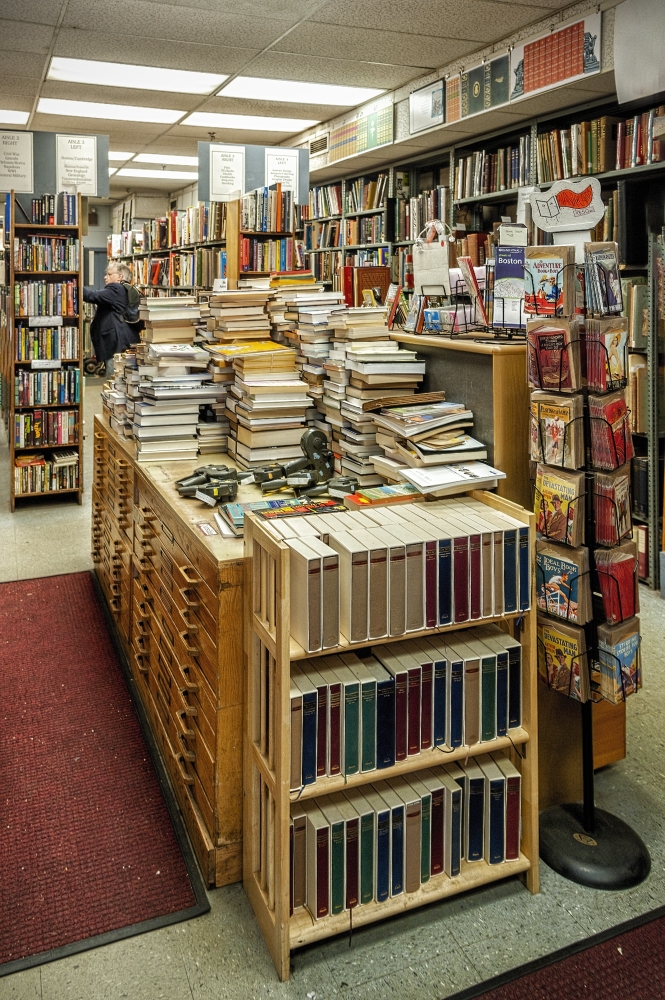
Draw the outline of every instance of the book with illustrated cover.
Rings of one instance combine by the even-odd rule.
[[[538,613],[537,624],[538,661],[539,676],[550,688],[578,701],[585,702],[590,698],[590,685],[586,651],[585,634],[583,628],[561,622],[556,622]]]
[[[574,469],[580,468],[585,464],[583,416],[583,399],[581,395],[562,396],[544,391],[537,390],[531,393],[530,420],[530,460],[553,466]]]
[[[613,470],[629,461],[634,455],[632,436],[630,428],[628,408],[626,403],[625,390],[621,389],[603,396],[588,395],[591,439],[591,457],[593,466],[598,469]]]
[[[623,387],[627,377],[628,322],[626,318],[618,316],[604,319],[587,319],[585,324],[586,330],[586,353],[587,385],[590,390],[602,392]]]
[[[632,523],[630,504],[631,484],[631,468],[628,463],[613,471],[605,473],[597,472],[594,476],[594,513],[595,537],[597,544],[605,546],[616,546],[625,537],[631,535]]]
[[[584,243],[585,263],[585,276],[588,307],[595,313],[602,315],[620,314],[623,309],[623,300],[619,268],[619,252],[616,242]]]
[[[639,599],[637,565],[638,556],[637,545],[633,540],[627,540],[610,549],[600,548],[594,550],[594,557],[603,603],[603,608],[606,620],[610,624],[617,624],[635,615],[639,610]]]
[[[527,344],[528,378],[531,388],[568,392],[581,388],[580,332],[577,322],[564,319],[552,319],[548,320],[530,320],[527,324]]]
[[[534,510],[537,520],[536,529],[539,534],[551,541],[556,541],[576,547],[584,541],[585,502],[584,491],[584,473],[571,472],[538,464],[537,468]]]
[[[610,625],[602,624],[598,626],[598,664],[600,671],[600,691],[603,698],[613,704],[618,704],[642,687],[642,676],[640,650],[640,624],[638,618],[633,617],[618,625]]]
[[[509,246],[510,247],[498,246],[495,251],[494,299],[493,326],[502,327],[524,327],[526,319],[524,312],[525,279],[524,275],[525,255],[525,247]]]
[[[468,292],[475,307],[475,324],[487,326],[487,316],[482,295],[475,272],[472,258],[468,256],[458,256],[457,262],[460,269]]]
[[[536,545],[536,588],[538,609],[554,616],[575,624],[586,624],[593,616],[592,609],[588,549],[582,546],[577,548],[558,546],[545,541],[538,541]]]
[[[566,245],[558,246],[531,246],[526,248],[525,259],[524,290],[525,299],[524,308],[527,314],[542,316],[567,316],[573,314],[575,295],[575,247]]]

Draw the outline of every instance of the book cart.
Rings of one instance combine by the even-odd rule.
[[[281,981],[289,978],[290,951],[308,944],[519,873],[532,893],[539,892],[538,808],[537,672],[535,636],[536,616],[532,585],[531,610],[480,620],[483,624],[497,622],[522,643],[522,728],[511,730],[512,735],[454,750],[427,750],[382,770],[320,778],[296,792],[290,792],[290,663],[300,659],[351,651],[404,638],[450,633],[477,624],[479,620],[408,633],[404,636],[354,643],[346,642],[318,653],[306,653],[290,635],[290,549],[267,531],[259,517],[246,514],[244,548],[246,558],[245,649],[248,663],[245,697],[243,883]],[[435,875],[412,893],[403,893],[381,903],[371,902],[316,921],[304,906],[290,913],[290,804],[393,777],[416,774],[419,770],[500,750],[507,751],[522,773],[522,834],[519,860],[490,865],[484,861],[462,862],[460,876]],[[533,562],[535,515],[491,493],[475,491],[470,496],[530,526],[530,566]]]
[[[30,223],[30,197],[19,198],[13,191],[8,198],[8,276],[6,302],[6,340],[3,351],[3,409],[8,433],[10,476],[10,505],[13,512],[17,503],[43,496],[74,496],[81,505],[83,488],[83,389],[82,346],[83,334],[82,311],[82,287],[81,196],[76,196],[76,225],[58,222],[60,196],[54,196],[56,222],[52,224]],[[44,453],[47,463],[55,451],[76,451],[78,458],[73,486],[65,488],[47,488],[21,492],[17,490],[14,471],[17,458]],[[70,238],[76,241],[78,248],[78,268],[70,270],[46,269],[46,256],[36,270],[21,268],[18,258],[19,246],[31,238],[56,240]],[[72,282],[75,293],[70,304],[53,316],[46,313],[48,289],[51,284]],[[19,282],[28,284],[28,291],[36,282],[42,285],[37,316],[27,304],[17,309],[15,296]],[[20,416],[28,417],[41,438],[40,443],[21,446],[16,440],[15,424]],[[59,416],[74,412],[74,442],[54,443],[48,441],[48,428],[51,427],[51,437],[57,437]],[[62,352],[53,343],[56,333],[38,346],[39,330],[48,330],[47,319],[52,331],[74,330],[73,344]],[[16,380],[27,379],[34,373],[30,391],[40,391],[49,402],[21,402]],[[52,402],[58,391],[51,380],[56,373],[70,380],[64,392],[75,396],[78,385],[78,402]],[[36,336],[32,350],[26,345],[31,332]]]

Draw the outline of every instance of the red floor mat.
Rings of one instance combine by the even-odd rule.
[[[0,716],[2,831],[0,838],[0,965],[194,907],[196,897],[89,573],[81,573],[0,585]]]

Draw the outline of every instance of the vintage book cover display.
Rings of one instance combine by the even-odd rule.
[[[556,467],[571,469],[580,469],[585,463],[583,416],[583,397],[579,394],[564,396],[549,392],[537,390],[531,393],[530,432],[530,460]]]
[[[590,685],[584,629],[575,626],[555,621],[539,613],[537,626],[538,638],[538,662],[541,679],[552,689],[581,702],[586,702],[590,696]]]
[[[571,472],[538,464],[536,475],[536,485],[534,509],[537,519],[537,530],[539,534],[550,540],[574,546],[580,545],[584,538],[585,499],[584,490],[584,474]]]
[[[587,547],[574,548],[554,545],[544,541],[538,541],[536,547],[536,581],[537,607],[551,615],[576,624],[586,624],[592,617],[591,591],[589,575],[589,556]]]

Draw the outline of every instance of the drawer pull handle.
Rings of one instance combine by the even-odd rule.
[[[183,694],[196,693],[199,691],[199,685],[189,680],[188,672],[189,668],[185,667],[178,663],[178,666],[181,674],[183,687]]]
[[[194,778],[186,771],[184,761],[184,753],[174,753],[173,756],[181,778],[184,783],[190,785],[194,784]]]
[[[198,715],[198,711],[196,707],[185,704],[183,710],[179,713],[182,717],[186,716],[195,717]],[[183,696],[187,696],[188,691],[181,692]]]
[[[175,713],[175,715],[178,722],[179,734],[182,740],[196,741],[196,735],[194,729],[188,728],[185,719],[185,711],[179,711]],[[193,760],[197,759],[193,751],[182,751],[193,755],[187,759]]]
[[[185,631],[179,633],[185,649],[188,654],[195,656],[199,656],[199,651],[198,647],[190,645],[189,642],[188,633]]]
[[[187,627],[189,631],[195,634],[199,632],[199,627],[194,623],[190,622],[189,618],[190,610],[186,610],[181,612],[181,616]]]
[[[137,664],[138,669],[141,673],[146,674],[150,673],[148,667],[144,666],[143,662],[144,658],[141,653],[136,653],[135,657]]]
[[[200,604],[197,600],[192,600],[191,591],[187,588],[179,588],[179,590],[187,607],[191,609],[200,609]]]
[[[196,585],[203,583],[203,579],[198,573],[194,567],[190,566],[184,566],[179,568],[182,576],[188,585]]]

